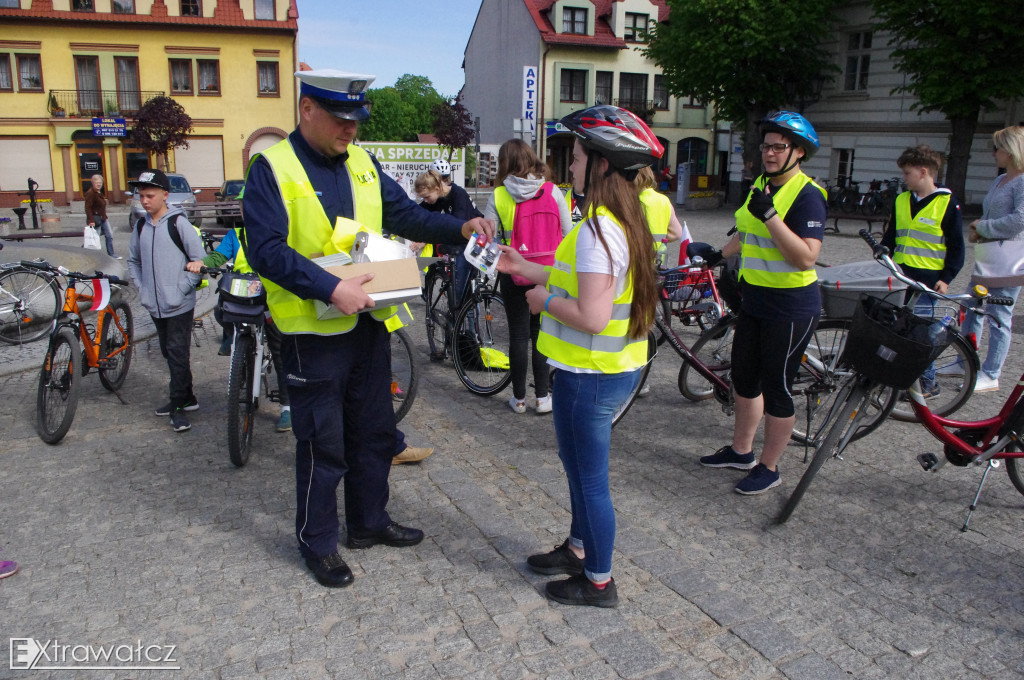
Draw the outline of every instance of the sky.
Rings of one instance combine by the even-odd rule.
[[[296,0],[299,14],[298,52],[300,60],[315,68],[330,68],[377,76],[371,88],[391,86],[401,75],[408,74],[428,77],[441,95],[455,96],[464,84],[464,72],[461,67],[465,49],[482,0]]]

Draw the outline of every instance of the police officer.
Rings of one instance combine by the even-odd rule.
[[[353,550],[380,544],[401,547],[419,544],[424,532],[393,522],[386,509],[389,493],[388,476],[396,446],[396,430],[391,400],[386,321],[394,328],[397,307],[377,307],[361,286],[373,277],[372,273],[342,281],[309,260],[330,241],[350,244],[360,226],[378,234],[384,229],[417,242],[464,243],[476,230],[493,236],[493,225],[480,218],[465,222],[444,214],[425,212],[383,171],[374,157],[354,144],[358,123],[370,116],[365,94],[374,77],[325,69],[300,72],[299,127],[282,141],[256,156],[250,164],[243,201],[246,257],[267,288],[269,309],[284,337],[282,356],[292,407],[293,432],[296,438],[297,534],[300,552],[319,583],[330,588],[350,585],[353,574],[339,553],[338,485],[344,479],[347,546]],[[318,320],[314,300],[332,304],[343,316]]]
[[[810,122],[798,113],[782,111],[770,114],[761,124],[764,174],[755,181],[743,206],[735,214],[738,233],[721,251],[725,257],[740,253],[741,310],[733,343],[732,370],[736,412],[732,444],[700,459],[702,466],[751,470],[734,490],[745,495],[760,494],[780,484],[778,464],[795,422],[795,407],[789,391],[804,352],[820,316],[821,302],[814,265],[822,245],[826,207],[824,190],[801,171],[800,163],[809,159],[819,148],[818,136]],[[753,440],[763,415],[765,423],[764,443],[760,463],[753,452]]]

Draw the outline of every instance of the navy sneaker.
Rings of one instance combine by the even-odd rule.
[[[198,410],[199,406],[198,400],[195,396],[191,396],[182,407],[182,410],[192,412]],[[173,402],[169,402],[161,407],[155,409],[154,414],[157,416],[169,416],[173,410]]]
[[[781,484],[780,475],[778,469],[774,471],[770,470],[763,464],[757,464],[754,468],[735,488],[735,492],[745,495],[757,495],[777,486]]]
[[[700,458],[700,464],[707,467],[724,468],[732,468],[742,470],[749,470],[755,466],[756,460],[753,452],[743,454],[739,454],[734,451],[731,446],[724,446],[713,454],[708,456],[704,456]]]

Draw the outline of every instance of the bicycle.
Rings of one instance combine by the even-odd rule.
[[[922,394],[919,377],[948,344],[959,335],[949,327],[926,342],[920,339],[920,327],[935,325],[933,320],[914,316],[909,305],[898,307],[877,298],[863,297],[850,328],[842,361],[850,370],[830,408],[822,428],[828,430],[817,446],[812,460],[776,520],[781,524],[789,519],[826,459],[841,456],[863,418],[863,407],[879,385],[898,390],[909,388],[910,403],[919,422],[944,445],[945,462],[933,454],[921,454],[917,459],[925,470],[938,470],[946,461],[958,466],[987,463],[989,467],[984,474],[962,530],[966,530],[989,471],[1005,458],[1011,482],[1024,495],[1024,476],[1017,460],[1024,457],[1024,449],[1017,441],[1024,433],[1024,375],[997,416],[979,421],[958,421],[934,414]],[[866,229],[859,234],[872,248],[874,257],[898,279],[919,292],[963,306],[965,300],[976,299],[978,306],[972,310],[983,315],[982,304],[1012,304],[1012,300],[989,297],[983,287],[976,287],[974,294],[952,296],[941,294],[905,276],[892,261],[886,248],[878,245]]]
[[[425,316],[431,361],[442,361],[451,356],[459,379],[470,391],[483,396],[491,396],[502,391],[512,381],[509,363],[510,339],[508,322],[503,301],[491,278],[478,276],[471,278],[462,304],[456,309],[454,305],[454,262],[446,256],[442,256],[428,266],[424,287],[424,298],[427,306]]]
[[[0,342],[11,344],[22,344],[40,339],[47,335],[60,308],[60,289],[56,273],[28,268],[18,263],[0,264]]]
[[[124,384],[131,362],[134,337],[133,315],[129,304],[121,299],[119,286],[128,283],[115,276],[96,271],[92,275],[76,272],[41,261],[22,261],[21,266],[67,278],[63,306],[51,326],[48,345],[38,382],[37,395],[37,431],[41,439],[48,444],[56,444],[63,439],[72,424],[77,407],[82,377],[91,369],[97,369],[101,384],[120,398],[118,391]],[[92,303],[87,311],[98,311],[94,327],[83,320],[80,303]],[[78,291],[76,287],[80,281],[93,280],[93,294]],[[104,279],[114,286],[104,302]]]

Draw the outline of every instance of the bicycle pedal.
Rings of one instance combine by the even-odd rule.
[[[917,460],[925,471],[934,471],[938,466],[939,461],[937,455],[933,453],[922,453],[917,456]]]

